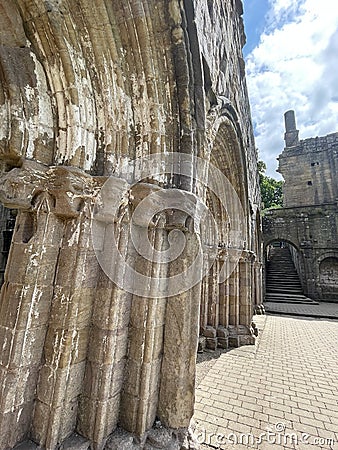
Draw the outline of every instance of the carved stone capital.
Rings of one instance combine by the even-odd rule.
[[[93,198],[94,194],[93,178],[89,175],[79,169],[61,166],[51,168],[48,172],[49,176],[47,190],[55,199],[54,214],[60,217],[69,218],[74,218],[78,216],[81,209],[82,205],[86,199]]]
[[[255,253],[249,250],[243,250],[240,260],[240,263],[253,263],[255,259]]]
[[[47,172],[49,168],[45,166],[32,161],[24,161],[23,165],[19,168],[15,168],[1,176],[0,181],[0,200],[6,207],[11,208],[27,210],[32,207],[32,201],[35,195],[45,190],[47,185],[48,177]]]
[[[48,167],[32,161],[25,160],[20,168],[15,168],[3,175],[0,180],[0,199],[6,207],[25,210],[36,209],[35,199],[43,193],[48,194],[53,200],[50,211],[61,217],[68,218],[73,218],[78,216],[82,205],[85,200],[94,197],[97,193],[99,188],[97,180],[81,170],[76,168],[70,167],[58,166]]]
[[[132,206],[132,219],[134,224],[141,227],[164,227],[168,230],[178,229],[191,232],[199,233],[203,214],[203,206],[198,197],[189,192],[177,189],[163,189],[156,185],[144,183],[138,183],[131,188],[130,193],[130,202]]]

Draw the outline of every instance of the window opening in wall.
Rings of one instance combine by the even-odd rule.
[[[319,163],[320,162],[312,162],[311,165],[312,167],[317,165],[318,167]]]
[[[308,186],[312,186],[312,181],[309,181],[307,182]]]

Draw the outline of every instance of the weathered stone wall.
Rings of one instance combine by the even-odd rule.
[[[327,258],[336,258],[338,254],[337,230],[338,226],[337,207],[334,205],[325,205],[321,206],[290,208],[281,208],[268,211],[263,220],[263,233],[265,246],[274,241],[287,241],[296,249],[297,255],[295,259],[295,263],[299,273],[305,294],[314,299],[332,301],[337,301],[338,280],[334,276],[335,272],[334,265],[332,267],[332,276],[328,274],[324,276],[320,267]],[[330,282],[326,282],[327,277],[330,277]]]
[[[279,158],[279,171],[285,179],[284,188],[284,208],[268,211],[263,221],[263,234],[265,246],[275,240],[284,240],[292,244],[296,250],[295,260],[305,293],[316,300],[338,301],[337,257],[338,253],[338,208],[337,204],[338,194],[337,179],[338,133],[334,133],[327,136],[308,139],[299,141],[293,111],[288,111],[285,116],[286,130],[285,136],[286,146]]]
[[[283,191],[284,196],[283,205],[287,207],[311,205],[318,205],[337,202],[338,197],[338,182],[337,178],[338,168],[338,133],[333,133],[326,136],[306,139],[304,140],[295,139],[290,142],[289,135],[295,132],[295,120],[294,125],[285,132],[286,146],[279,158],[279,171],[282,175],[285,181]],[[285,114],[293,113],[292,110]]]
[[[161,445],[183,445],[193,412],[196,356],[199,332],[209,348],[243,345],[255,341],[251,324],[253,309],[261,306],[261,248],[257,168],[241,50],[244,41],[241,1],[171,0],[117,0],[112,2],[81,0],[74,2],[65,0],[0,2],[0,82],[0,160],[2,169],[0,199],[5,207],[18,209],[0,300],[0,449],[7,449],[28,438],[45,449],[67,448],[152,448]],[[166,430],[156,428],[154,420],[159,420]],[[181,251],[170,260],[172,247]]]

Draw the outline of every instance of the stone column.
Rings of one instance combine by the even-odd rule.
[[[217,330],[217,336],[218,346],[224,349],[228,348],[228,338],[229,314],[230,309],[229,298],[229,291],[230,293],[229,284],[229,276],[224,281],[220,283],[219,288],[219,324]],[[229,262],[227,258],[226,252],[223,250],[219,256],[220,263],[228,266]],[[226,267],[224,272],[227,273]]]
[[[42,192],[46,169],[36,164],[24,163],[23,168],[13,170],[5,175],[2,180],[0,193],[2,202],[7,206],[19,209],[0,300],[0,346],[2,350],[0,356],[0,448],[11,448],[28,433],[32,416],[38,375],[48,323],[53,292],[53,284],[59,252],[59,243],[63,236],[64,223],[53,213],[54,199],[50,194]],[[34,194],[36,189],[41,194]]]
[[[130,432],[134,433],[142,439],[143,434],[152,427],[154,423],[158,406],[159,388],[163,350],[164,331],[166,308],[166,298],[159,295],[163,290],[161,284],[166,283],[167,264],[154,261],[146,261],[140,254],[134,261],[135,269],[150,278],[159,278],[158,285],[149,290],[149,297],[141,297],[133,294],[131,308],[131,315],[129,327],[129,343],[126,366],[126,370],[121,401],[120,425]],[[159,217],[149,230],[148,224],[139,223],[135,226],[144,229],[139,235],[144,237],[144,230],[148,229],[149,240],[154,250],[161,252],[166,248],[168,232],[165,227],[166,217],[164,215]]]
[[[201,283],[199,282],[186,291],[168,298],[165,317],[165,323],[163,357],[161,372],[159,405],[157,414],[162,423],[168,427],[176,429],[188,427],[194,410],[196,358],[198,340],[199,306],[201,291]],[[177,220],[175,227],[180,229],[184,233],[185,241],[185,247],[180,257],[169,265],[169,273],[168,288],[175,290],[177,286],[173,285],[170,277],[178,273],[182,273],[191,265],[200,246],[200,240],[198,232],[185,226],[186,220],[182,216],[172,217],[172,224]],[[199,265],[194,266],[194,274],[197,280],[202,278],[202,260]]]
[[[219,321],[219,285],[218,281],[219,267],[219,260],[220,259],[216,258],[209,272],[209,286],[208,317],[208,325],[212,326],[215,329],[217,329]]]
[[[201,295],[200,316],[200,332],[203,333],[203,332],[206,328],[208,323],[208,309],[209,287],[209,275],[207,274],[203,279],[201,287]]]
[[[229,289],[229,326],[237,326],[239,323],[239,269],[237,264],[229,277],[228,281]]]
[[[253,331],[251,328],[251,324],[253,312],[251,285],[251,259],[252,253],[248,251],[244,251],[242,256],[240,259],[235,271],[238,276],[238,295],[235,301],[235,307],[230,306],[229,345],[235,347],[241,346],[242,345],[253,344],[255,339],[253,335]],[[232,314],[234,310],[236,314]]]
[[[97,251],[102,251],[100,262],[104,261],[104,265],[98,272],[88,348],[88,352],[82,392],[80,397],[77,430],[82,435],[90,439],[93,449],[99,449],[103,448],[107,438],[116,428],[120,410],[120,400],[123,383],[128,340],[128,327],[130,316],[131,294],[114,283],[115,279],[123,280],[124,274],[124,267],[115,260],[115,255],[111,250],[112,236],[115,236],[117,247],[123,258],[127,258],[129,242],[129,204],[123,197],[129,186],[122,180],[109,177],[108,190],[101,192],[102,204],[99,202],[94,216],[99,226],[96,230],[101,235],[94,237],[94,245]],[[124,206],[120,209],[119,204],[120,200]],[[117,209],[121,210],[115,216],[114,212]]]
[[[262,285],[262,263],[259,261],[255,261],[254,264],[254,272],[255,294],[255,313],[260,314],[264,314],[263,298]]]
[[[240,284],[240,319],[239,321],[240,325],[250,326],[252,315],[252,292],[251,281],[252,283],[251,274],[252,267],[251,262],[250,256],[246,255],[241,258],[239,262]]]
[[[86,203],[77,218],[69,215],[64,227],[64,234],[60,246],[56,273],[54,283],[54,290],[46,339],[44,346],[44,363],[40,371],[31,435],[34,440],[48,449],[54,449],[75,429],[78,409],[78,399],[81,393],[86,361],[92,313],[92,305],[95,292],[98,264],[91,246],[90,207]],[[63,207],[63,214],[68,213]]]
[[[225,280],[219,283],[219,325],[225,327],[229,326],[229,277],[226,277]],[[226,268],[222,266],[228,266],[227,256],[224,250],[219,253],[218,257],[219,261],[219,270],[223,270],[221,269],[224,268],[224,273],[227,273]]]
[[[239,264],[240,282],[240,299],[238,335],[239,345],[254,344],[255,340],[252,332],[251,325],[253,313],[252,294],[252,261],[253,253],[247,251],[243,252],[243,256],[240,260]]]

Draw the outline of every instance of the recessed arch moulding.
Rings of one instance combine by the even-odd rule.
[[[10,217],[13,234],[7,260],[0,263],[5,270],[0,300],[0,450],[9,449],[28,439],[42,448],[125,448],[132,439],[136,449],[160,443],[159,435],[185,449],[193,438],[188,426],[193,414],[197,347],[237,346],[254,342],[253,310],[261,311],[261,248],[257,168],[241,50],[244,42],[241,2],[190,0],[98,0],[94,3],[88,0],[20,0],[0,2],[0,146],[2,227],[6,227]],[[192,286],[173,293],[172,278],[198,261],[199,249],[207,249],[213,257],[208,273],[204,274],[206,257],[194,272],[202,274]],[[126,264],[149,279],[149,293],[141,295],[126,278]],[[108,260],[109,272],[103,270],[96,253],[113,241],[124,263]],[[214,219],[214,240],[200,227],[205,208]],[[176,242],[184,242],[183,250],[174,261],[167,261],[168,249]],[[140,214],[140,206],[157,207],[164,197],[164,207],[146,222],[147,210]],[[147,240],[153,250],[151,259],[142,255]],[[240,225],[241,248],[231,233]],[[101,233],[92,240],[93,220]],[[111,189],[107,195],[101,190],[109,179]],[[167,157],[174,152],[185,156],[178,160]],[[232,189],[226,191],[222,179],[227,179]],[[220,276],[233,264],[228,277]],[[243,212],[232,214],[236,205]],[[201,160],[204,174],[197,171]]]

